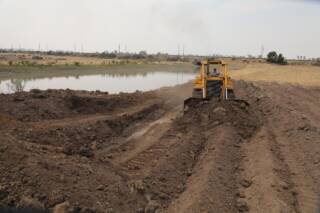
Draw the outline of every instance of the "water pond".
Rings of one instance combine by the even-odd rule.
[[[13,77],[9,79],[0,79],[0,93],[12,93],[20,91],[29,91],[32,89],[38,89],[42,90],[51,89],[61,89],[84,90],[92,91],[99,90],[115,94],[121,92],[133,92],[137,90],[142,91],[154,90],[162,87],[180,85],[194,79],[195,73],[190,72],[172,71],[169,72],[165,71],[151,71],[149,72],[131,74],[122,74],[108,73],[89,75],[63,76],[53,77],[46,77],[44,76],[35,78],[29,77]]]

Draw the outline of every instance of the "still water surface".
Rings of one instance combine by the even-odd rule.
[[[142,91],[154,90],[162,87],[171,86],[182,84],[194,79],[195,75],[194,73],[178,72],[165,72],[158,71],[154,72],[148,72],[143,74],[129,75],[118,75],[105,73],[98,75],[84,75],[73,77],[59,77],[45,78],[31,79],[33,78],[25,79],[21,78],[17,79],[13,78],[9,80],[0,80],[0,93],[11,93],[23,90],[24,91],[29,91],[32,89],[38,89],[42,90],[51,89],[66,89],[96,91],[94,90],[106,91],[110,93],[129,92],[133,92],[137,90]]]

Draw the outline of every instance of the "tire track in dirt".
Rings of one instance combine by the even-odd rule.
[[[151,206],[161,211],[174,212],[201,212],[208,209],[216,209],[217,212],[235,212],[239,209],[246,209],[245,205],[237,200],[236,193],[238,186],[238,170],[241,160],[241,142],[252,135],[256,129],[254,118],[248,119],[248,107],[237,103],[213,103],[215,102],[196,107],[194,113],[190,112],[175,120],[172,124],[170,130],[165,133],[157,143],[140,153],[134,158],[122,165],[127,168],[128,175],[131,177],[130,185],[135,193],[143,193],[148,204],[147,208]],[[197,197],[189,196],[191,193]]]
[[[256,136],[251,139],[246,148],[247,158],[245,162],[245,169],[243,174],[245,178],[253,182],[253,186],[243,191],[249,195],[249,205],[251,206],[252,212],[295,212],[299,213],[300,212],[297,199],[294,193],[294,184],[291,178],[291,173],[288,166],[284,160],[283,153],[281,152],[280,145],[274,133],[274,122],[268,120],[271,111],[277,110],[278,108],[272,105],[271,99],[267,101],[259,99],[259,101],[255,104],[257,111],[260,111],[260,118],[263,126]],[[254,90],[258,91],[260,90],[256,89]],[[251,100],[255,100],[252,97]]]
[[[171,126],[173,119],[177,117],[179,113],[181,113],[182,106],[178,106],[170,111],[165,113],[160,119],[153,121],[138,131],[136,131],[130,136],[126,140],[126,141],[119,149],[112,151],[112,162],[116,164],[124,164],[130,160],[134,158],[142,152],[146,150],[153,145],[158,142],[163,135],[168,131]]]
[[[302,212],[314,212],[318,209],[319,203],[320,185],[319,181],[320,173],[319,166],[317,169],[317,163],[319,159],[320,143],[319,119],[320,115],[319,105],[314,97],[312,97],[314,89],[307,89],[288,85],[284,92],[278,92],[282,90],[275,90],[268,85],[263,85],[271,91],[268,95],[278,103],[282,103],[277,116],[271,114],[268,118],[270,122],[272,121],[277,123],[280,128],[274,129],[274,133],[278,139],[279,149],[283,155],[283,159],[287,164],[289,169],[291,170],[292,178],[295,188],[293,192],[296,198]],[[289,111],[285,109],[290,109]]]
[[[235,135],[234,128],[227,126],[220,126],[214,129],[215,131],[207,135],[208,140],[207,140],[206,145],[193,169],[192,174],[187,180],[185,189],[177,199],[176,199],[170,204],[165,212],[205,212],[209,209],[215,210],[215,212],[237,212],[234,198],[236,189],[237,191],[236,176],[236,169],[239,165],[240,154],[239,147],[234,145],[234,140],[240,136]]]
[[[262,176],[270,174],[274,177],[276,184],[272,184],[270,190],[263,190],[267,187],[265,182],[261,181],[254,184],[256,193],[266,203],[261,203],[254,197],[249,201],[249,205],[258,209],[267,205],[268,203],[276,208],[271,208],[274,212],[282,206],[282,210],[286,212],[316,212],[319,201],[319,187],[319,171],[312,162],[317,162],[317,153],[319,153],[319,131],[317,126],[318,122],[315,120],[315,116],[320,116],[317,112],[317,104],[313,98],[301,91],[302,88],[298,86],[273,84],[269,83],[257,83],[253,84],[247,83],[243,87],[246,91],[239,92],[246,95],[250,101],[257,101],[257,107],[261,112],[263,120],[265,132],[261,133],[263,137],[254,141],[265,145],[266,152],[261,156],[268,155],[268,158],[265,157],[265,162],[271,162],[265,171],[260,171]],[[266,167],[268,164],[253,161],[255,154],[251,155],[251,172],[258,174],[260,168]],[[270,199],[271,196],[279,199]],[[258,145],[252,145],[258,149]],[[270,173],[272,167],[274,171]],[[303,105],[301,100],[304,100]]]
[[[288,209],[287,204],[279,200],[281,200],[278,193],[274,187],[276,182],[281,179],[274,171],[276,167],[280,167],[276,164],[277,160],[271,151],[270,139],[268,135],[268,128],[264,126],[265,124],[264,116],[266,115],[263,108],[258,107],[263,96],[260,96],[261,88],[257,87],[252,84],[239,81],[236,85],[237,96],[241,98],[249,101],[250,105],[254,106],[254,109],[259,116],[260,122],[262,126],[258,132],[253,137],[247,141],[246,145],[243,150],[245,158],[243,162],[241,176],[245,180],[239,190],[239,197],[243,199],[248,205],[250,209],[250,212],[278,212],[284,209]]]
[[[279,196],[276,188],[275,187],[278,182],[280,178],[274,173],[275,166],[276,163],[272,154],[267,131],[266,127],[262,127],[260,131],[252,138],[248,142],[248,143],[244,148],[245,157],[244,159],[242,176],[247,180],[249,180],[252,185],[248,188],[243,187],[243,188],[239,190],[239,194],[242,198],[246,199],[250,208],[250,212],[272,213],[276,213],[281,212],[282,209],[289,209],[285,203],[283,206],[283,202],[279,200]]]

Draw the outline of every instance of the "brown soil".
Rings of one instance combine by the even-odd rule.
[[[246,101],[236,101],[222,102],[215,100],[205,103],[196,104],[183,113],[182,106],[184,98],[188,97],[191,90],[190,84],[143,93],[113,95],[97,92],[92,93],[60,90],[38,91],[8,95],[0,95],[0,206],[22,208],[26,207],[55,212],[224,212],[316,212],[320,190],[320,101],[319,88],[305,88],[298,86],[263,83],[247,83],[239,80],[236,85],[237,96]]]

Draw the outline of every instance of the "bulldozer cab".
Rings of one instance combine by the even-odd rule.
[[[226,64],[223,62],[219,60],[206,60],[201,63],[202,68],[206,76],[210,77],[211,76],[217,77],[224,73],[225,68]]]
[[[228,66],[224,61],[220,60],[208,60],[203,61],[199,63],[200,67],[200,75],[195,79],[194,83],[193,98],[211,99],[213,97],[219,98],[226,99],[228,98],[226,93],[229,92],[225,89],[232,89],[232,83],[228,74]]]

